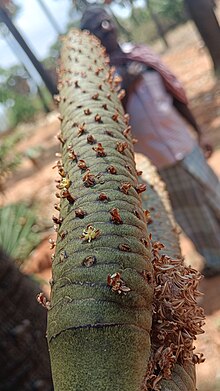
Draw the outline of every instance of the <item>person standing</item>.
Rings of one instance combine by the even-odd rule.
[[[147,156],[156,167],[167,188],[176,221],[194,244],[197,250],[204,258],[203,274],[208,278],[220,273],[220,181],[207,163],[205,158],[209,157],[213,151],[210,144],[204,141],[201,130],[188,106],[187,98],[184,90],[179,81],[152,50],[147,45],[137,45],[130,43],[122,46],[118,43],[116,27],[111,17],[103,7],[87,7],[81,19],[81,29],[86,29],[98,37],[105,48],[110,58],[110,64],[116,66],[116,71],[122,78],[121,87],[125,89],[126,95],[123,104],[126,111],[130,116],[130,122],[134,136],[139,140],[134,149]],[[193,136],[189,130],[190,126],[197,138]]]

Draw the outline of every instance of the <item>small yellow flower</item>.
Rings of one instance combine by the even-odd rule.
[[[96,229],[91,225],[88,225],[84,230],[82,235],[81,238],[86,240],[90,243],[92,240],[96,239],[97,235],[98,237],[100,233],[100,230]]]
[[[62,189],[68,189],[70,187],[71,183],[70,179],[66,177],[65,177],[60,181],[59,188]]]

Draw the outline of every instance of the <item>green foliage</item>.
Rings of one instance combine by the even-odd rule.
[[[154,0],[148,3],[152,4],[151,5],[151,7],[155,13],[162,17],[162,23],[163,21],[163,17],[167,22],[176,24],[185,22],[186,20],[186,14],[184,8],[183,0],[174,0],[176,1],[170,0]]]
[[[120,19],[123,24],[131,33],[132,37],[132,41],[140,43],[148,43],[155,39],[157,37],[157,33],[154,22],[152,20],[149,15],[148,9],[144,8],[134,8],[132,13],[130,17],[125,20],[121,19]],[[122,34],[119,35],[123,38],[126,39]]]
[[[18,124],[22,122],[27,122],[31,120],[35,115],[37,111],[36,107],[34,105],[34,101],[31,99],[27,97],[22,97],[16,94],[15,94],[13,99],[14,103],[9,113],[9,120],[12,127],[14,127]]]
[[[21,162],[22,156],[20,153],[15,153],[15,148],[17,144],[22,138],[23,137],[21,133],[15,132],[15,133],[0,140],[0,191],[1,191],[4,185],[4,183],[7,177],[10,172],[14,171]]]
[[[148,6],[142,7],[134,7],[131,9],[131,13],[129,17],[125,19],[120,18],[121,23],[130,31],[132,36],[132,40],[136,42],[149,43],[158,38],[158,33],[154,18],[157,19],[163,30],[165,32],[177,25],[186,21],[187,17],[184,8],[182,0],[178,0],[174,2],[171,0],[155,0],[148,2]],[[119,34],[124,38],[123,35]]]
[[[30,252],[41,242],[41,237],[38,231],[37,220],[36,216],[33,210],[27,205],[23,203],[19,203],[6,206],[0,209],[0,219],[1,223],[0,228],[0,245],[5,251],[7,253],[19,263],[26,259]]]
[[[0,69],[0,102],[4,107],[9,119],[9,126],[14,127],[21,122],[26,122],[30,121],[34,117],[37,112],[37,108],[35,102],[33,93],[31,92],[30,83],[28,76],[23,68],[19,66],[14,66],[8,69]]]

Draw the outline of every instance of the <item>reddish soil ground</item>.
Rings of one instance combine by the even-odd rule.
[[[51,167],[56,159],[54,155],[58,148],[58,144],[55,137],[59,130],[59,124],[56,111],[32,125],[25,125],[26,139],[20,146],[21,150],[31,147],[42,146],[40,156],[34,163],[29,159],[25,159],[20,169],[7,182],[6,190],[0,201],[3,204],[22,200],[37,201],[39,216],[51,225],[51,229],[47,233],[45,238],[39,246],[33,252],[23,267],[24,272],[36,274],[42,280],[42,288],[49,294],[49,286],[48,281],[51,274],[51,250],[49,249],[48,238],[54,236],[51,220],[54,210],[53,206],[56,201],[54,194],[56,173]],[[218,175],[220,175],[220,140],[220,84],[214,77],[211,62],[192,24],[188,24],[172,32],[167,36],[170,47],[164,55],[160,43],[154,47],[162,54],[164,60],[182,81],[188,93],[192,109],[207,136],[215,146],[215,151],[209,162]],[[220,389],[220,276],[207,280],[203,279],[200,290],[205,293],[200,303],[204,308],[206,315],[205,333],[199,337],[196,343],[197,350],[204,353],[206,359],[205,363],[198,366],[198,391],[216,391]],[[200,270],[202,266],[202,260],[190,241],[181,234],[181,246],[185,261]]]

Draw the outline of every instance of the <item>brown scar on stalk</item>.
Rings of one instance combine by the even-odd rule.
[[[87,137],[87,143],[92,144],[96,143],[96,141],[93,135],[89,134]]]
[[[54,204],[54,208],[58,211],[60,211],[60,205],[56,203]]]
[[[131,252],[131,249],[129,245],[125,244],[119,244],[118,248],[119,248],[120,251]]]
[[[56,241],[55,240],[50,238],[48,241],[49,241],[50,245],[50,249],[56,248],[55,247],[56,245]]]
[[[123,135],[127,138],[131,131],[131,126],[129,126],[125,128],[123,132]]]
[[[93,95],[92,98],[94,100],[98,100],[99,96],[99,93],[97,93]]]
[[[67,140],[63,138],[61,134],[62,133],[58,133],[57,135],[57,139],[59,140],[62,145],[64,145],[66,141]]]
[[[140,184],[136,186],[135,189],[137,192],[139,194],[145,191],[146,191],[147,185],[145,184]]]
[[[127,164],[126,163],[125,167],[132,175],[132,172],[131,167]]]
[[[142,238],[141,241],[143,245],[147,248],[149,248],[150,244],[149,240],[145,238]]]
[[[95,117],[95,122],[99,123],[103,123],[101,116],[98,114],[96,114]]]
[[[63,167],[64,166],[58,168],[58,173],[61,177],[65,178],[63,177],[66,177],[66,174]]]
[[[117,169],[112,165],[111,165],[107,167],[106,171],[111,174],[117,174]]]
[[[125,285],[125,283],[121,277],[121,274],[118,272],[115,273],[111,275],[109,273],[107,276],[107,285],[112,288],[110,289],[114,292],[116,292],[119,294],[123,293],[124,294],[125,294],[131,291],[131,289]]]
[[[88,108],[86,109],[84,109],[84,114],[86,115],[90,115],[92,113],[90,109]]]
[[[115,137],[112,131],[108,130],[105,130],[104,133],[111,137]]]
[[[68,256],[66,250],[62,251],[61,252],[59,258],[59,259],[61,263],[66,259],[68,258]]]
[[[117,110],[112,116],[112,120],[118,123],[119,114]]]
[[[58,232],[59,237],[60,235],[61,240],[62,240],[67,236],[68,232],[69,231],[66,230]]]
[[[148,210],[144,210],[144,214],[146,219],[146,222],[149,226],[153,221],[152,217],[151,219],[150,211]]]
[[[82,262],[82,265],[88,268],[91,267],[96,264],[96,257],[94,256],[90,256],[86,257]]]
[[[60,95],[54,95],[54,101],[57,105],[58,104],[61,102],[61,98]]]
[[[72,204],[75,202],[76,198],[73,197],[70,193],[68,189],[64,189],[61,193],[60,197],[62,198],[66,198],[69,203]]]
[[[109,199],[109,198],[106,194],[102,192],[101,194],[100,192],[98,199],[101,201],[108,201]]]
[[[119,209],[117,208],[112,208],[110,211],[111,217],[111,221],[115,224],[123,224],[123,222],[119,212]]]
[[[55,282],[54,281],[52,277],[49,281],[50,286],[52,287],[53,286]]]
[[[98,143],[97,146],[92,148],[96,153],[96,156],[99,157],[105,157],[106,155],[104,148],[102,145],[102,143]]]
[[[116,87],[119,86],[122,80],[123,79],[119,76],[114,76],[113,80],[114,84]]]
[[[57,118],[59,118],[57,119],[61,121],[59,122],[62,122],[64,118],[63,117],[60,113]]]
[[[148,284],[151,285],[153,284],[153,275],[150,271],[144,270],[141,272],[141,274]]]
[[[77,161],[77,154],[74,152],[72,144],[71,146],[70,144],[67,148],[68,153],[69,151],[68,155],[69,159],[73,161],[75,161],[73,160]]]
[[[124,182],[124,184],[123,182],[119,188],[119,190],[125,194],[128,194],[128,190],[131,188],[131,184],[128,182]]]
[[[90,187],[94,186],[96,182],[95,181],[95,176],[92,174],[91,174],[89,169],[88,169],[82,179],[85,185],[85,186]]]
[[[100,67],[95,70],[95,75],[98,76],[100,72],[104,70],[104,68],[102,67]]]
[[[38,303],[42,305],[42,306],[48,310],[51,308],[50,303],[50,301],[48,301],[45,295],[43,294],[45,293],[40,292],[42,293],[39,293],[36,297]]]
[[[139,219],[141,219],[141,217],[138,211],[135,209],[133,212],[135,216]]]
[[[126,93],[124,89],[122,89],[118,94],[118,98],[119,100],[123,100],[123,99],[126,95]]]
[[[66,174],[63,167],[62,162],[59,160],[57,160],[55,165],[51,167],[53,168],[51,169],[58,168],[58,172],[60,176],[65,177],[66,175]]]
[[[86,131],[85,123],[84,123],[80,125],[79,126],[77,132],[78,137],[79,137],[85,133]]]
[[[116,147],[116,149],[118,152],[123,154],[124,152],[128,147],[128,143],[126,142],[117,142]]]
[[[166,247],[161,243],[159,242],[151,242],[152,248],[151,250],[154,257],[157,257],[160,251],[164,248]]]
[[[77,164],[80,169],[83,170],[87,170],[88,168],[85,161],[81,159],[77,162],[79,163]]]
[[[73,82],[69,79],[68,79],[64,81],[66,82],[66,83],[69,87],[72,86]]]
[[[130,120],[130,117],[128,113],[124,114],[124,120],[126,125],[128,125]]]
[[[63,219],[64,218],[60,217],[59,218],[53,215],[52,218],[53,222],[58,225],[61,225],[63,221]]]
[[[81,219],[83,219],[86,214],[87,213],[80,208],[79,208],[75,210],[75,216]]]

